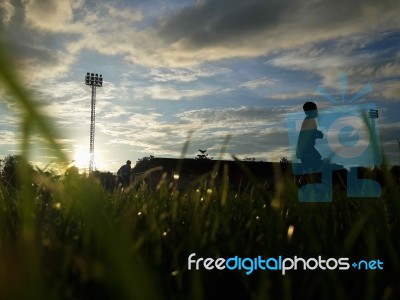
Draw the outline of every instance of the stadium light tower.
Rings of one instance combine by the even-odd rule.
[[[372,121],[371,120],[372,125],[371,123],[372,127],[371,130],[372,134],[375,134],[375,120],[378,119],[379,114],[377,109],[370,109],[369,112],[368,116]]]
[[[90,137],[90,153],[89,172],[90,174],[93,170],[94,152],[94,147],[95,125],[95,117],[96,95],[96,88],[98,87],[102,87],[103,81],[102,75],[87,72],[86,76],[85,77],[85,84],[89,86],[91,86],[92,90],[91,105],[91,116]]]
[[[370,129],[372,137],[372,142],[376,153],[379,152],[379,158],[381,154],[380,155],[379,149],[376,149],[377,141],[376,130],[376,126],[375,122],[377,118],[378,120],[379,114],[379,113],[377,109],[370,109],[368,115],[368,116],[371,120],[371,127]],[[376,167],[375,163],[374,165],[374,169]]]

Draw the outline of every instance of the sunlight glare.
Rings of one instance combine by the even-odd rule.
[[[74,165],[79,169],[88,169],[89,166],[90,156],[89,150],[84,149],[80,148],[78,148],[75,150],[74,161]]]

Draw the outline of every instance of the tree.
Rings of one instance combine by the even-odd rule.
[[[94,172],[93,170],[92,176],[96,177],[100,182],[100,183],[104,189],[105,190],[109,192],[113,191],[115,187],[116,177],[115,175],[108,171],[106,172],[95,170]]]
[[[281,156],[280,163],[282,165],[288,165],[290,162],[288,158],[284,156],[282,158]]]
[[[33,172],[33,168],[22,156],[18,155],[9,155],[2,160],[1,159],[0,165],[1,169],[0,170],[0,175],[1,179],[6,185],[11,186],[15,188],[19,187],[20,183],[18,176],[18,169],[27,172]]]
[[[139,158],[136,163],[132,170],[135,169],[137,173],[139,169],[140,171],[138,172],[141,172],[149,169],[152,163],[155,158],[153,155],[149,155],[151,156],[146,156],[142,158]]]
[[[249,161],[254,162],[255,160],[255,158],[253,157],[246,157],[242,160],[245,161]]]
[[[208,157],[208,153],[205,153],[208,151],[206,150],[199,149],[198,151],[202,154],[197,154],[196,159],[211,159],[209,158]]]
[[[137,163],[141,162],[150,161],[154,159],[154,156],[152,155],[148,156],[146,156],[142,158],[139,158],[137,161]]]

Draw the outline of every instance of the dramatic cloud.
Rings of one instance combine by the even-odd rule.
[[[286,5],[284,1],[275,0],[265,1],[243,1],[237,0],[223,1],[220,0],[216,1],[201,1],[192,6],[188,7],[169,17],[162,21],[159,25],[159,31],[161,36],[171,45],[183,40],[186,45],[194,49],[230,44],[235,46],[246,41],[249,36],[253,36],[259,32],[273,27],[278,23],[280,18],[286,9]]]
[[[290,49],[301,46],[359,34],[390,30],[399,26],[399,22],[395,11],[399,10],[400,4],[392,1],[331,1],[298,1],[291,3],[276,0],[260,1],[219,0],[217,1],[201,1],[165,18],[158,24],[158,34],[167,46],[164,51],[168,57],[164,58],[171,64],[190,64],[197,63],[207,60],[215,60],[230,57],[245,57],[263,55],[282,49]]]
[[[54,1],[32,0],[27,0],[25,3],[25,19],[28,25],[32,26],[41,30],[55,32],[61,32],[67,30],[68,25],[72,22],[73,18],[73,11],[72,7],[75,1],[70,2],[68,1]]]

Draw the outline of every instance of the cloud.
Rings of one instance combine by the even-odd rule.
[[[241,107],[239,108],[222,108],[185,111],[176,114],[167,122],[162,114],[156,112],[140,113],[134,113],[125,122],[114,122],[106,123],[102,122],[97,125],[98,131],[108,136],[106,144],[111,145],[126,145],[135,151],[144,155],[167,156],[180,157],[184,143],[190,135],[190,147],[187,156],[194,157],[198,147],[204,147],[210,150],[214,156],[219,152],[227,136],[231,136],[230,147],[234,148],[237,154],[247,153],[251,149],[260,153],[287,143],[287,136],[285,124],[285,113],[294,110],[290,107],[276,108],[267,108]]]
[[[219,108],[194,110],[190,110],[179,113],[176,116],[185,121],[198,122],[205,125],[210,124],[215,127],[224,127],[233,128],[239,126],[247,127],[250,123],[254,126],[275,124],[282,121],[282,118],[285,113],[292,110],[293,108],[284,106],[278,107],[255,107],[244,106],[237,108]]]
[[[110,106],[107,110],[102,113],[102,118],[107,119],[117,119],[123,116],[127,116],[131,114],[130,109],[130,108],[125,107],[117,105],[110,105]]]
[[[165,18],[159,25],[159,30],[160,34],[169,44],[173,44],[184,39],[184,44],[191,48],[203,48],[210,46],[233,44],[237,45],[245,37],[258,31],[272,27],[278,22],[280,15],[286,10],[286,2],[276,0],[264,1],[243,1],[235,0],[223,1],[219,0],[217,1],[201,1],[176,13]]]
[[[137,128],[145,128],[150,130],[152,129],[156,129],[161,125],[163,124],[159,121],[163,115],[156,113],[145,114],[141,113],[134,113],[129,117],[129,121],[127,123],[128,126],[134,126]]]
[[[156,40],[148,33],[149,29],[140,29],[135,26],[143,20],[143,15],[140,10],[130,7],[122,7],[114,4],[106,3],[101,3],[97,5],[95,10],[85,7],[80,13],[80,18],[71,23],[70,32],[80,32],[66,44],[66,48],[68,52],[77,54],[81,51],[87,49],[106,55],[129,55],[135,53],[135,56],[144,60],[141,64],[149,59],[145,57],[155,51],[151,49],[157,45]]]
[[[274,58],[268,61],[268,63],[274,66],[281,67],[293,70],[314,70],[315,72],[319,72],[333,68],[336,69],[340,69],[350,65],[355,64],[354,60],[365,60],[366,57],[358,58],[347,56],[340,54],[335,54],[327,53],[323,54],[316,52],[319,54],[314,54],[314,49],[308,50],[307,51],[301,50],[295,50],[281,54]]]
[[[383,84],[381,84],[380,88],[381,92],[381,96],[385,99],[390,100],[395,100],[396,102],[400,102],[400,88],[399,81],[397,80],[395,81],[389,81]]]
[[[10,3],[12,2],[8,0],[2,0],[4,1],[0,3],[0,19],[4,25],[8,25],[10,22],[14,14],[15,10],[14,6]]]
[[[108,13],[111,18],[130,24],[135,23],[142,21],[144,17],[141,11],[127,7],[119,8],[107,3],[108,4],[104,4],[104,10],[107,10]]]
[[[167,82],[171,81],[180,82],[192,82],[197,80],[200,78],[205,78],[224,75],[231,73],[231,71],[227,68],[205,67],[183,67],[181,68],[152,68],[150,72],[151,80],[158,82]]]
[[[275,85],[277,82],[276,80],[267,78],[266,79],[265,77],[260,79],[248,81],[243,83],[238,86],[244,88],[251,90],[254,90],[259,88],[262,87]]]
[[[320,83],[315,85],[315,88],[319,85],[323,86],[334,98],[341,97],[341,74],[347,75],[346,90],[346,99],[350,99],[360,91],[366,83],[370,83],[373,87],[372,91],[365,95],[364,99],[374,99],[399,100],[397,95],[398,91],[394,78],[400,76],[400,65],[396,57],[386,49],[381,49],[379,43],[369,36],[366,35],[362,38],[359,37],[345,41],[341,40],[332,41],[328,45],[321,45],[318,47],[312,47],[306,46],[295,50],[285,51],[278,54],[273,58],[267,61],[267,65],[269,65],[287,70],[299,72],[306,72],[306,79],[310,78],[311,74],[319,76]],[[290,93],[278,93],[274,95],[268,95],[268,99],[292,99],[296,97],[308,97],[322,96],[314,91],[303,90]],[[364,48],[373,48],[373,50],[365,51]],[[300,82],[304,79],[300,78],[296,82]]]
[[[143,19],[141,12],[130,7],[121,7],[108,3],[98,3],[91,6],[87,5],[81,0],[60,1],[40,0],[27,0],[22,2],[14,1],[8,1],[0,5],[0,16],[2,21],[7,24],[0,34],[0,38],[12,53],[17,63],[17,67],[22,75],[28,74],[27,83],[37,82],[51,78],[59,78],[67,75],[76,61],[81,51],[87,49],[109,55],[114,55],[128,53],[125,49],[129,45],[129,49],[133,51],[131,41],[138,41],[137,32],[132,25]]]
[[[0,130],[0,134],[2,138],[0,140],[0,145],[15,145],[20,144],[20,139],[16,133],[11,131],[4,130]]]
[[[46,115],[52,118],[55,118],[58,123],[63,126],[70,124],[78,123],[83,121],[88,122],[89,120],[91,105],[91,99],[90,88],[86,86],[81,82],[68,80],[64,81],[58,81],[53,79],[43,80],[39,86],[36,82],[32,88],[37,104],[41,106],[41,111]],[[129,107],[122,108],[114,103],[117,88],[112,82],[104,82],[104,86],[97,91],[96,115],[99,117],[107,119],[125,115],[129,113]]]
[[[389,1],[363,1],[359,0],[350,2],[345,0],[335,1],[298,1],[291,3],[273,0],[267,1],[256,0],[246,1],[220,0],[216,1],[202,1],[187,7],[161,20],[157,27],[157,34],[164,42],[163,59],[171,65],[197,64],[207,60],[214,60],[233,57],[253,57],[268,54],[278,50],[287,49],[292,49],[302,46],[338,38],[342,38],[365,33],[378,32],[399,27],[398,19],[394,11],[399,9],[400,4]]]
[[[254,57],[273,53],[277,51],[294,49],[332,39],[383,31],[400,27],[395,11],[400,5],[392,1],[364,1],[358,0],[350,2],[345,0],[303,1],[292,2],[273,0],[252,0],[248,1],[232,0],[200,1],[190,6],[175,10],[159,10],[167,15],[159,15],[156,24],[144,23],[144,15],[140,9],[112,3],[100,3],[90,8],[81,1],[50,1],[28,0],[23,8],[28,28],[24,30],[31,34],[35,32],[33,42],[25,45],[25,54],[32,66],[37,65],[46,66],[49,57],[59,69],[59,75],[65,74],[75,61],[74,56],[86,49],[110,56],[122,55],[128,62],[140,65],[155,67],[153,71],[155,81],[180,81],[189,82],[201,77],[209,77],[216,72],[222,75],[226,69],[214,70],[190,69],[205,62],[238,57]],[[66,41],[55,46],[38,47],[38,42],[53,38],[53,42],[45,45],[56,45],[57,37],[51,34],[65,35]],[[185,67],[172,71],[166,71],[166,67]],[[275,62],[282,65],[285,63],[281,57]],[[309,59],[303,63],[321,62]],[[329,62],[335,63],[340,60],[333,59]],[[346,60],[339,63],[344,66]],[[14,24],[22,20],[16,20]]]
[[[144,14],[138,9],[107,3],[96,4],[94,11],[85,6],[77,10],[73,3],[54,4],[41,11],[37,1],[29,1],[26,6],[27,19],[33,28],[61,33],[76,33],[65,46],[69,53],[78,53],[84,49],[88,49],[107,55],[122,55],[129,62],[141,65],[156,67],[186,67],[197,66],[205,62],[238,57],[255,57],[287,49],[292,49],[337,38],[343,38],[366,33],[377,32],[399,27],[398,17],[394,12],[400,5],[389,1],[343,1],[297,1],[293,3],[275,0],[261,1],[219,0],[215,1],[202,1],[175,11],[167,10],[168,14],[158,16],[158,22],[154,24],[141,24],[144,20]],[[191,80],[191,70],[166,74],[160,69],[154,71],[158,80]],[[48,18],[40,18],[44,13],[52,16]],[[64,8],[66,13],[61,14]]]
[[[25,3],[25,19],[27,23],[31,26],[43,31],[58,32],[68,31],[69,26],[73,20],[73,10],[72,6],[75,1],[57,1],[35,0],[27,0]]]
[[[30,5],[36,5],[36,2],[25,2],[12,1],[3,3],[3,7],[8,4],[13,7],[12,14],[7,20],[7,25],[0,29],[0,42],[10,51],[15,62],[16,69],[23,79],[25,79],[27,84],[30,85],[44,79],[59,77],[67,73],[75,61],[76,57],[67,52],[63,48],[64,42],[61,42],[61,36],[56,36],[54,32],[50,34],[43,34],[43,30],[36,27],[32,24],[26,25],[27,20],[25,14],[25,4],[30,10]],[[48,9],[53,5],[57,6],[62,2],[53,1],[39,1],[40,5],[45,4],[49,2]],[[52,20],[53,13],[48,12],[50,16],[37,19],[45,22]],[[56,9],[56,20],[62,20],[57,14],[62,14]],[[57,26],[53,27],[49,26],[55,30]]]
[[[178,89],[172,86],[159,84],[148,86],[139,88],[141,89],[136,89],[134,94],[134,98],[140,100],[148,99],[159,100],[171,100],[175,101],[180,100],[193,100],[199,97],[211,94],[216,90],[212,88],[190,89]]]
[[[308,97],[310,97],[321,96],[314,90],[304,90],[302,91],[290,93],[280,93],[268,95],[266,98],[270,99],[279,100],[287,100],[300,99]]]

